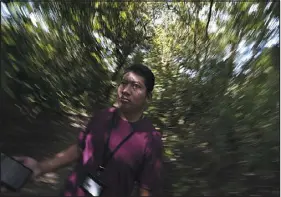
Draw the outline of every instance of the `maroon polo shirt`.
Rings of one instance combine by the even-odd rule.
[[[131,195],[135,183],[138,183],[140,187],[150,190],[153,195],[160,195],[161,188],[162,152],[162,143],[160,133],[156,131],[149,119],[145,117],[136,122],[132,123],[124,120],[117,115],[117,122],[116,127],[112,129],[109,144],[109,148],[112,152],[118,144],[133,130],[134,134],[119,148],[107,165],[105,170],[102,174],[102,180],[106,183],[107,187],[104,192],[103,196],[119,196],[126,197]],[[117,108],[107,108],[109,109],[102,110],[92,118],[85,130],[80,132],[79,141],[79,145],[82,150],[82,154],[76,166],[67,179],[62,195],[65,196],[85,196],[87,195],[79,186],[84,179],[86,173],[90,173],[95,174],[98,167],[102,162],[104,148],[105,142],[108,136],[108,129],[111,122],[113,113]]]

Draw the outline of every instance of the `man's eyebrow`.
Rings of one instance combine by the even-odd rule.
[[[130,79],[123,78],[122,81],[127,81],[139,84],[143,84],[139,81],[135,81]]]

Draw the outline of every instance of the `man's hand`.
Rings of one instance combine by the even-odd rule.
[[[23,164],[24,165],[29,168],[33,171],[32,179],[34,179],[39,175],[41,174],[41,170],[39,164],[39,162],[33,158],[25,156],[20,156],[16,157],[12,157],[18,161],[22,162]]]
[[[24,156],[14,156],[13,158],[18,161],[22,163],[23,165],[27,167],[33,171],[33,173],[31,177],[31,180],[34,180],[41,172],[41,168],[40,170],[39,164],[36,160],[30,157]],[[5,187],[1,186],[1,193],[3,193],[7,191],[7,189]]]
[[[151,196],[151,194],[149,190],[142,188],[140,188],[139,191],[139,196]]]
[[[79,147],[75,144],[70,146],[69,147],[52,158],[42,161],[39,162],[33,158],[25,156],[13,157],[15,159],[23,163],[23,165],[24,165],[29,168],[33,171],[32,180],[36,179],[39,176],[49,172],[52,172],[65,165],[67,165],[73,162],[78,159],[81,153]],[[1,186],[1,192],[6,189],[3,189]]]

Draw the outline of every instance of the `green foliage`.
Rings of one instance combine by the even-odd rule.
[[[279,195],[279,102],[280,52],[279,43],[273,46],[264,47],[273,38],[279,36],[279,2],[262,3],[242,2],[213,2],[165,3],[97,2],[74,3],[61,1],[45,3],[9,3],[7,7],[12,15],[7,17],[1,16],[1,55],[1,80],[2,90],[18,103],[25,107],[35,115],[47,110],[72,113],[92,112],[93,108],[113,104],[116,93],[114,89],[119,82],[121,71],[132,62],[144,62],[155,72],[156,83],[152,102],[146,113],[162,133],[165,146],[165,191],[174,195],[261,195]],[[30,12],[44,22],[33,23]],[[244,55],[248,55],[248,60],[243,60]]]

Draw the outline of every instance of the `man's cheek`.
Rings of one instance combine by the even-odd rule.
[[[117,91],[117,96],[120,97],[121,95],[121,91],[120,86]]]
[[[139,99],[136,100],[136,104],[140,106],[144,104],[144,100],[139,98]]]

